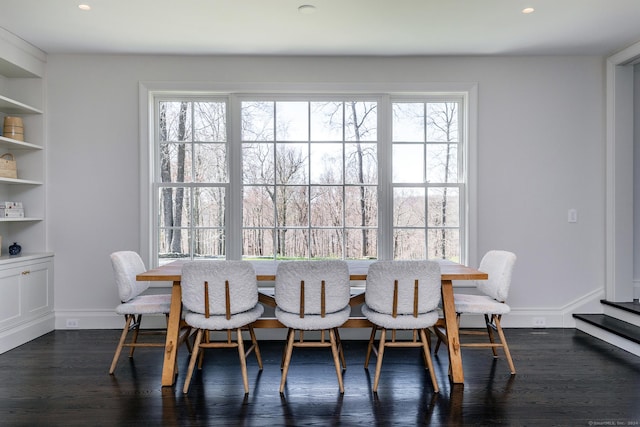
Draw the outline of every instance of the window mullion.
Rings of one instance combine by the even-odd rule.
[[[378,258],[382,260],[388,260],[393,259],[393,192],[391,170],[392,151],[391,136],[391,130],[392,116],[389,96],[383,96],[379,99],[378,130],[379,128],[378,137]]]
[[[228,98],[227,121],[227,142],[229,169],[229,187],[226,196],[227,202],[226,207],[225,234],[226,258],[230,260],[240,260],[242,257],[242,236],[243,200],[242,178],[241,121],[240,101],[233,95]]]

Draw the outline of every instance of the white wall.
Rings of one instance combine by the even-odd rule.
[[[366,58],[213,57],[50,55],[48,61],[49,216],[51,249],[56,253],[55,302],[59,328],[63,328],[67,317],[79,318],[81,327],[121,327],[121,320],[111,314],[117,301],[108,254],[121,249],[139,250],[138,81],[266,82],[331,83],[477,82],[479,107],[478,144],[478,252],[496,248],[516,251],[518,258],[510,300],[514,312],[504,320],[505,326],[532,326],[531,317],[546,317],[548,326],[573,326],[569,311],[583,304],[594,305],[604,294],[605,239],[604,152],[604,60],[599,57],[572,57]],[[567,209],[577,208],[580,222],[573,224],[567,222]]]

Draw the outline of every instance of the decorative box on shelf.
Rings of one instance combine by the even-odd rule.
[[[0,202],[0,218],[24,218],[24,211],[23,207],[22,202]]]

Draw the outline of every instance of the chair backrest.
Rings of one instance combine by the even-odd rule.
[[[365,300],[368,307],[380,313],[394,315],[402,315],[423,314],[435,310],[441,300],[441,274],[440,265],[435,261],[419,260],[421,261],[378,261],[371,264],[368,270],[366,283]]]
[[[115,280],[121,302],[127,302],[134,298],[147,289],[150,285],[148,281],[136,281],[137,275],[146,271],[144,263],[139,254],[133,251],[120,251],[110,254]]]
[[[322,314],[322,284],[324,280],[324,314],[337,312],[348,306],[350,297],[350,282],[348,266],[344,260],[325,260],[323,261],[289,261],[279,263],[276,271],[275,292],[275,298],[276,304],[280,309],[290,313],[314,315]],[[304,282],[304,288],[301,292],[301,282]]]
[[[208,300],[209,314],[214,315],[227,315],[227,298],[230,309],[230,314],[235,314],[252,309],[258,302],[258,289],[255,271],[251,263],[247,261],[203,260],[187,262],[182,266],[181,289],[183,306],[192,312],[206,314],[205,300]],[[205,298],[204,283],[208,282],[208,296]],[[225,283],[229,283],[227,295]]]
[[[515,254],[511,252],[499,250],[491,250],[485,254],[480,263],[479,270],[489,274],[488,280],[476,281],[478,290],[502,303],[507,299],[511,282],[513,268],[517,258]]]

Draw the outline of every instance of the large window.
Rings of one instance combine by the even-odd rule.
[[[442,100],[424,102],[407,101],[392,103],[392,142],[393,234],[393,258],[399,259],[443,258],[459,261],[461,253],[461,194],[464,190],[464,181],[460,164],[460,102]]]
[[[244,101],[241,105],[242,116],[243,200],[243,256],[262,258],[377,258],[377,183],[377,102],[348,100],[344,101]]]
[[[152,251],[158,265],[175,258],[316,259],[409,259],[442,258],[464,261],[466,180],[464,164],[464,98],[460,95],[426,95],[398,97],[392,95],[324,96],[256,96],[232,94],[194,97],[186,95],[154,96],[152,198]]]

